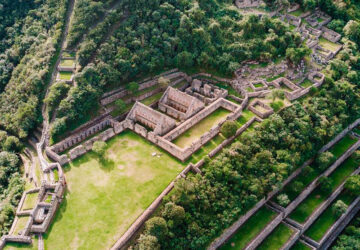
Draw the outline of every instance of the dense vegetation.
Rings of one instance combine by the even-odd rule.
[[[17,34],[15,31],[13,39],[14,43],[1,55],[2,61],[9,71],[0,73],[2,79],[1,86],[6,86],[4,92],[0,94],[0,125],[10,132],[22,138],[26,137],[28,133],[36,124],[40,120],[39,109],[42,95],[52,73],[49,66],[55,61],[55,54],[60,38],[66,11],[65,7],[66,0],[46,0],[35,10],[29,11],[28,15],[24,18],[22,28]]]

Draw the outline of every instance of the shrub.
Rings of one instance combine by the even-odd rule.
[[[332,188],[332,182],[330,178],[329,180],[329,178],[325,176],[322,176],[319,178],[320,190],[323,194],[324,193],[330,192]]]
[[[230,138],[230,137],[235,135],[237,130],[237,126],[235,122],[233,121],[225,121],[221,128],[221,132],[226,138]]]
[[[277,196],[277,200],[279,204],[280,205],[284,207],[286,207],[290,202],[290,201],[287,195],[285,194],[281,194]]]
[[[285,104],[281,101],[275,101],[277,102],[273,102],[270,104],[271,108],[274,108],[272,109],[276,112],[280,110],[284,105]]]
[[[358,196],[359,194],[360,196],[360,176],[358,175],[353,175],[355,176],[351,176],[346,180],[345,187],[345,188],[353,194]]]
[[[334,156],[332,153],[327,151],[320,154],[316,159],[316,164],[318,168],[322,171],[323,171],[333,162],[335,157]]]
[[[167,225],[165,219],[161,217],[154,217],[150,219],[145,223],[145,232],[150,235],[154,236],[158,239],[160,240],[164,238],[166,235],[168,231]]]
[[[342,200],[338,200],[337,202],[333,204],[332,209],[333,212],[336,217],[340,217],[341,215],[345,213],[348,207]]]

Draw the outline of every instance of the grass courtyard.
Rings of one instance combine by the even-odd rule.
[[[66,67],[70,67],[74,65],[75,61],[70,59],[62,59],[60,62],[60,66]]]
[[[319,40],[319,45],[326,49],[327,49],[333,52],[337,51],[341,46],[340,44],[337,44],[330,41],[322,37]]]
[[[216,125],[221,121],[225,119],[230,113],[231,112],[227,110],[222,108],[219,108],[205,118],[186,131],[174,140],[173,143],[182,148],[185,148],[189,146],[195,141],[199,139],[202,135],[209,131],[212,127]]]
[[[267,208],[264,206],[261,208],[243,224],[235,234],[229,240],[220,250],[242,249],[248,244],[249,244],[252,239],[265,228],[268,223],[276,216],[276,213]]]
[[[34,192],[36,193],[30,193],[26,195],[25,200],[22,207],[22,210],[26,210],[33,209],[35,207],[37,199],[38,199],[38,192]]]
[[[97,156],[91,152],[77,159],[63,169],[66,175],[67,187],[66,197],[63,201],[57,213],[49,231],[45,236],[45,249],[109,249],[115,242],[176,176],[186,165],[181,163],[141,137],[130,131],[125,131],[108,141],[104,160],[99,160]],[[159,157],[152,157],[154,152],[162,155]]]

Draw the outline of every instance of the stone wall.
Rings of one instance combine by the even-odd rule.
[[[250,104],[248,108],[249,110],[261,118],[264,119],[268,117],[275,112],[274,111],[271,107],[270,107],[261,101],[260,100],[256,100]],[[266,110],[266,111],[263,112],[259,110],[255,107],[259,106]]]

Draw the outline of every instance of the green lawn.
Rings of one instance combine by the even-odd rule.
[[[73,74],[73,72],[61,71],[60,70],[59,75],[60,80],[70,80]]]
[[[64,66],[68,67],[73,66],[75,61],[74,60],[66,59],[62,59],[60,62],[60,66]]]
[[[340,46],[341,48],[341,45],[334,43],[322,37],[319,40],[319,45],[326,49],[331,50],[329,51],[335,52]]]
[[[276,227],[272,233],[267,237],[257,249],[260,250],[267,250],[272,249],[270,250],[280,249],[290,238],[293,235],[294,231],[283,223],[280,224],[280,225]]]
[[[250,217],[248,221],[242,225],[239,229],[229,240],[221,249],[224,250],[238,249],[242,249],[259,233],[263,230],[266,226],[277,214],[264,206],[257,211],[254,215]]]
[[[266,81],[269,82],[273,81],[281,77],[284,77],[285,73],[284,72],[280,74],[272,77],[266,78]]]
[[[338,142],[329,150],[335,157],[339,157],[357,141],[356,139],[352,139],[349,135],[347,135]]]
[[[333,172],[329,177],[332,182],[332,190],[329,192],[321,192],[319,187],[314,190],[294,211],[290,214],[290,217],[300,223],[304,223],[317,207],[321,205],[334,190],[358,167],[354,159],[350,157]]]
[[[338,200],[342,200],[343,202],[349,206],[356,197],[353,196],[346,192],[342,192],[339,196],[319,217],[305,233],[306,235],[315,240],[319,242],[323,237],[325,234],[336,221],[339,218],[333,213],[332,208],[333,204],[335,204]]]
[[[34,192],[36,193],[30,193],[26,195],[25,200],[22,207],[22,210],[26,210],[33,209],[35,206],[36,202],[38,198],[38,192]]]
[[[300,7],[298,10],[288,13],[294,16],[298,17],[304,13],[304,12]]]
[[[191,145],[194,141],[198,140],[201,136],[207,132],[214,126],[224,119],[229,115],[230,111],[227,110],[222,108],[219,108],[199,122],[189,129],[182,134],[173,141],[173,143],[182,148],[185,148]]]
[[[236,121],[239,127],[241,127],[243,125],[253,117],[256,115],[249,110],[247,109],[244,110],[243,110],[242,114]]]
[[[303,243],[299,241],[297,241],[293,246],[291,249],[292,250],[310,250],[312,249]]]
[[[67,184],[67,191],[49,231],[45,236],[45,249],[109,249],[136,219],[183,169],[185,165],[131,131],[125,131],[109,140],[104,160],[100,160],[94,153],[90,152],[64,167]],[[151,156],[154,152],[162,154],[160,158]]]
[[[308,79],[304,80],[300,85],[302,86],[300,87],[307,88],[313,85],[313,83]]]

